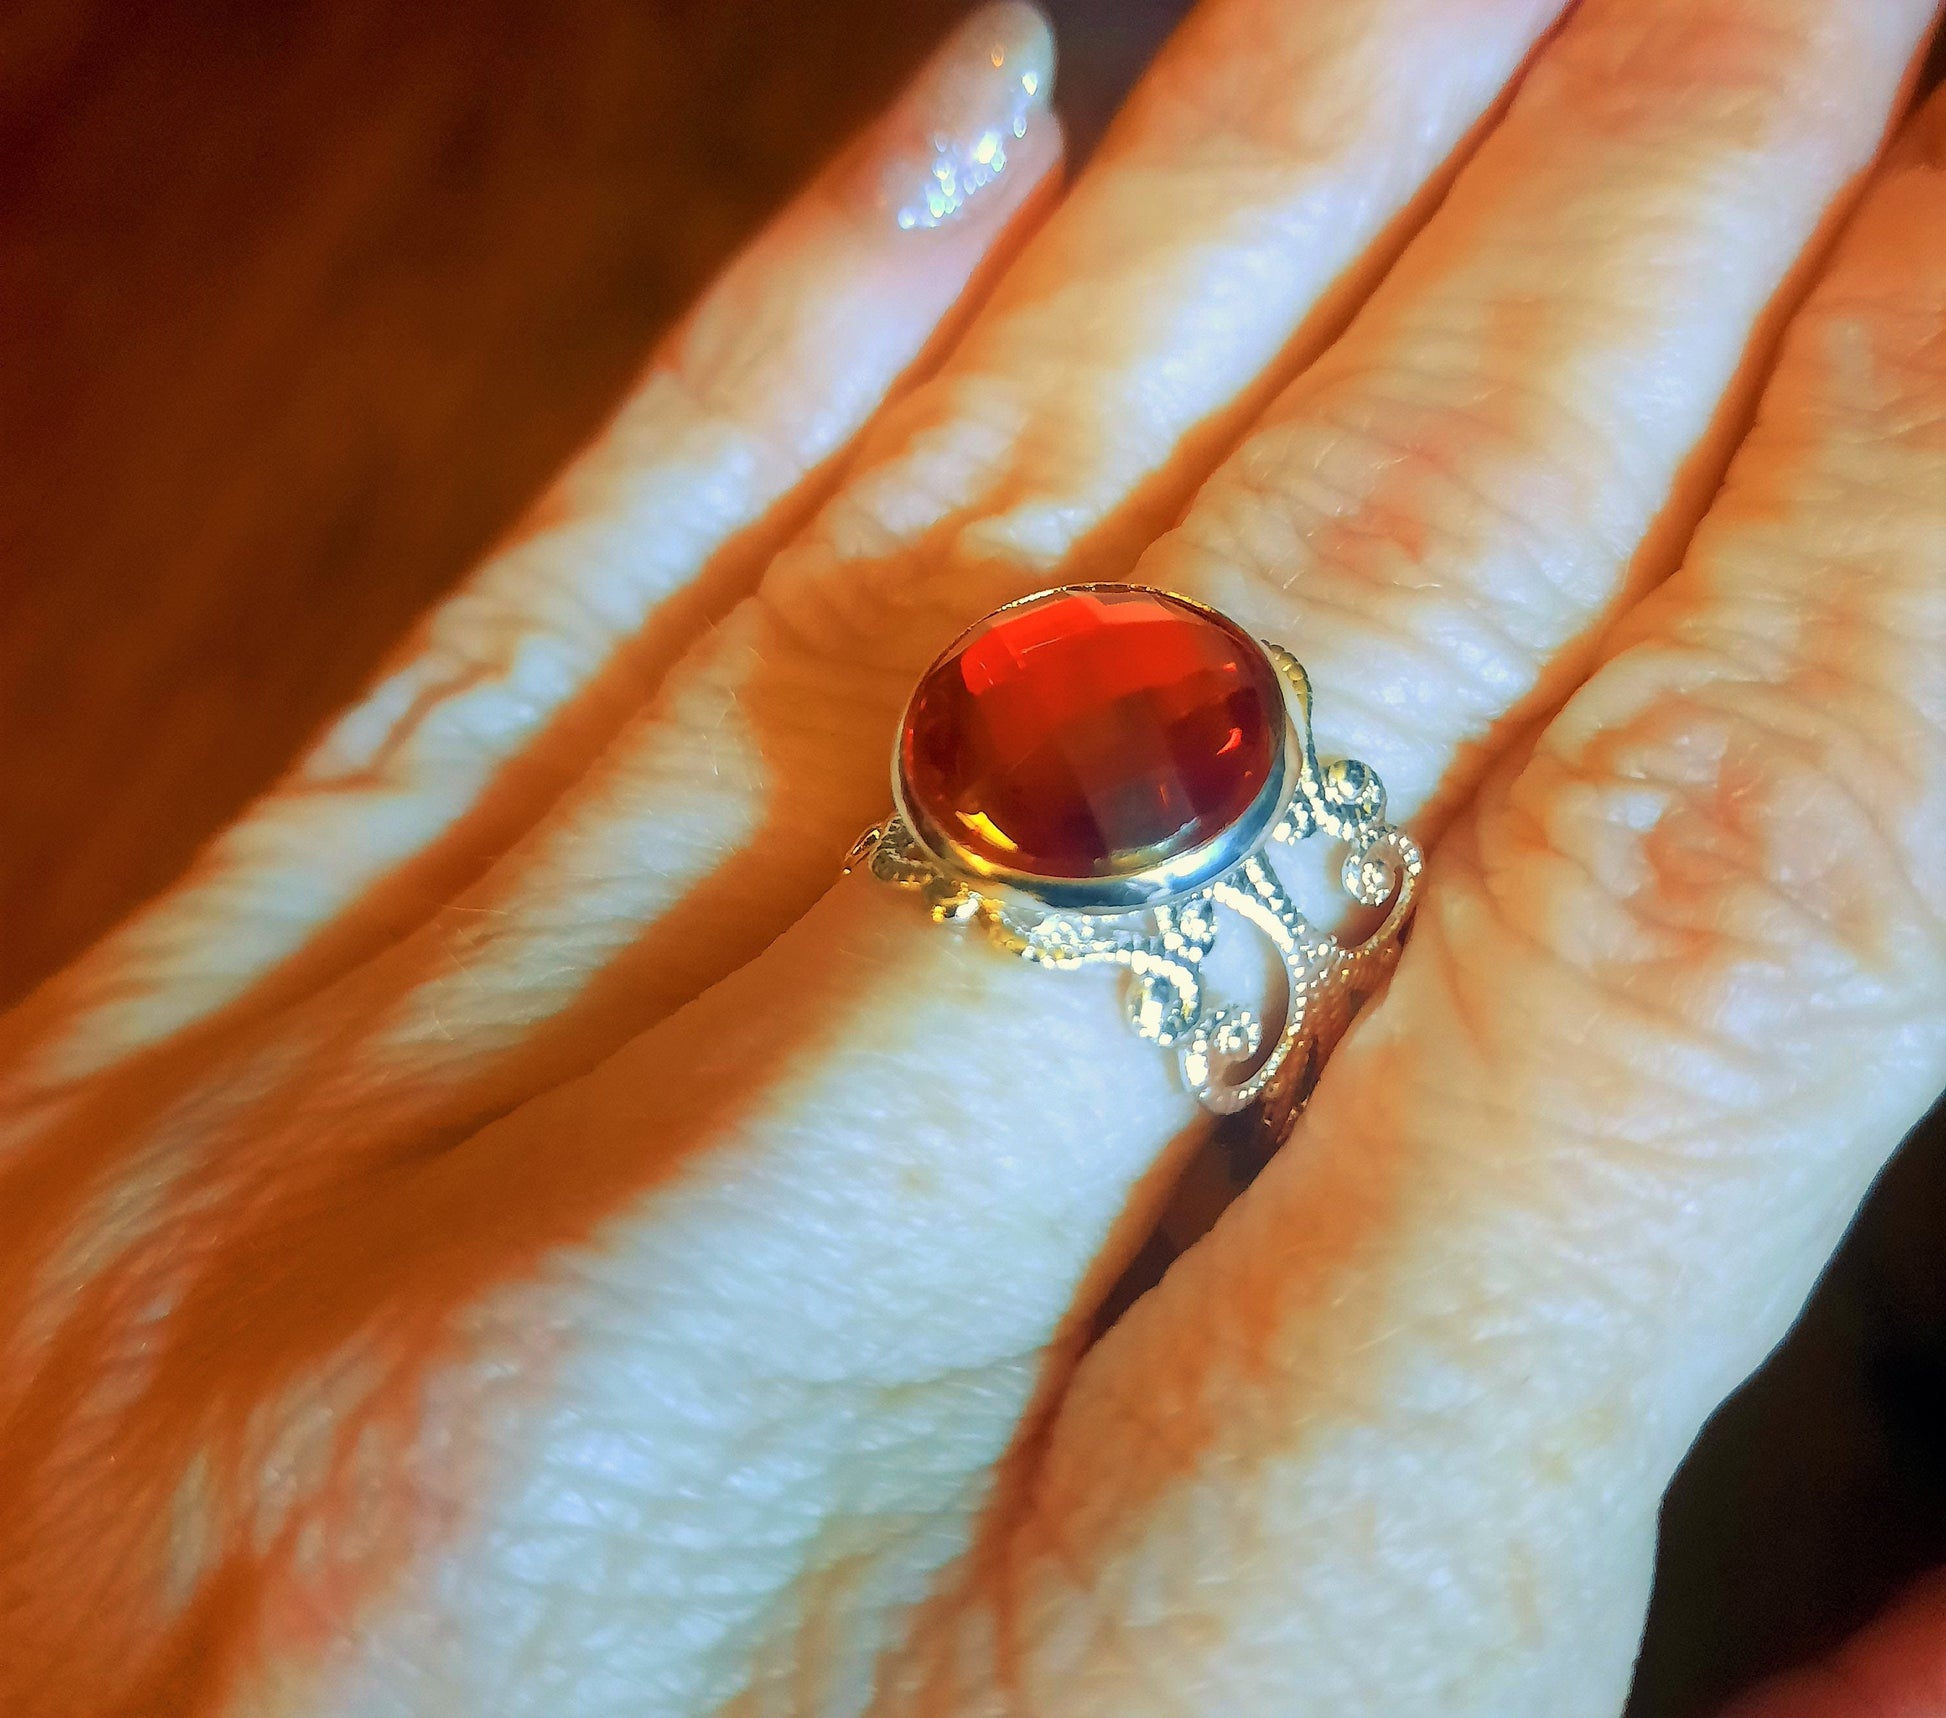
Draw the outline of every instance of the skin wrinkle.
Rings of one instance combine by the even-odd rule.
[[[1926,750],[1906,723],[1871,722],[1848,714],[1833,685],[1844,689],[1888,683],[1884,667],[1867,666],[1869,640],[1898,657],[1910,655],[1912,634],[1879,627],[1856,628],[1846,620],[1846,607],[1879,600],[1867,582],[1830,576],[1820,569],[1824,623],[1800,630],[1794,669],[1773,683],[1722,678],[1707,686],[1709,718],[1747,737],[1742,777],[1720,776],[1714,806],[1716,824],[1741,838],[1742,851],[1756,855],[1765,851],[1756,825],[1757,797],[1777,769],[1787,766],[1816,784],[1815,797],[1830,805],[1847,807],[1884,855],[1883,873],[1895,875],[1895,856],[1907,843],[1887,822],[1885,806],[1924,803],[1925,781],[1915,762]],[[1888,948],[1892,915],[1869,911],[1873,894],[1887,893],[1909,911],[1924,896],[1917,877],[1907,873],[1874,889],[1852,889],[1844,899],[1853,930],[1883,927],[1862,946]],[[1731,608],[1726,623],[1712,627],[1711,644],[1722,660],[1741,665],[1740,629]],[[1856,763],[1862,758],[1882,766],[1874,773],[1887,778],[1876,793],[1863,793]],[[1836,931],[1830,910],[1819,912],[1810,902],[1794,901],[1799,908]],[[1907,726],[1903,761],[1899,756],[1898,724]],[[1840,669],[1831,658],[1850,654],[1853,664]],[[1628,744],[1625,730],[1614,744]]]
[[[1618,779],[1657,786],[1668,796],[1668,808],[1639,840],[1647,875],[1621,904],[1634,915],[1646,910],[1655,916],[1641,921],[1662,940],[1672,934],[1689,944],[1679,952],[1683,965],[1707,969],[1717,941],[1720,904],[1728,892],[1751,888],[1784,898],[1836,942],[1834,916],[1792,896],[1784,879],[1777,876],[1766,826],[1787,822],[1767,800],[1780,788],[1779,773],[1788,774],[1788,753],[1745,712],[1704,714],[1679,702],[1662,705],[1657,719],[1668,738],[1658,747],[1654,733],[1622,729],[1605,736],[1602,749],[1565,765],[1575,779],[1599,795],[1604,782]],[[1719,744],[1713,782],[1694,784],[1655,775],[1647,758],[1621,775],[1609,749],[1665,756],[1677,751],[1700,714],[1712,730],[1728,722],[1731,738]],[[1830,808],[1854,799],[1841,774],[1813,765],[1814,777],[1827,791],[1818,796]],[[1882,913],[1855,920],[1882,929],[1859,953],[1885,948],[1890,929]],[[1872,890],[1856,887],[1846,892],[1846,905],[1861,913]]]
[[[1777,735],[1780,748],[1799,751],[1792,768],[1773,764],[1768,779],[1758,776],[1759,761],[1746,752],[1736,773],[1725,771],[1710,816],[1738,847],[1730,867],[1754,853],[1763,833],[1756,826],[1759,812],[1770,811],[1778,823],[1776,802],[1789,795],[1802,802],[1819,800],[1856,827],[1862,837],[1849,851],[1830,856],[1810,875],[1796,862],[1770,884],[1771,892],[1836,946],[1876,959],[1873,964],[1891,968],[1895,939],[1893,913],[1877,906],[1878,899],[1895,892],[1885,880],[1896,875],[1901,842],[1887,825],[1880,806],[1854,788],[1852,762],[1858,753],[1851,731],[1836,736],[1852,756],[1840,761],[1828,755],[1833,748],[1799,741],[1797,736]],[[1821,709],[1820,676],[1810,675],[1807,683],[1779,688],[1782,701],[1799,700],[1798,709]],[[1648,855],[1673,900],[1683,899],[1676,868],[1662,866],[1662,848],[1651,842]],[[1873,847],[1885,858],[1869,885],[1845,887],[1844,871],[1870,869]],[[1896,891],[1908,901],[1923,895],[1914,876],[1910,888]],[[1766,786],[1771,787],[1771,804],[1764,804]],[[1763,717],[1754,718],[1763,732]]]
[[[780,1709],[762,1700],[763,1682],[795,1688],[795,1697],[782,1710],[809,1713],[823,1708],[824,1668],[834,1660],[850,1603],[879,1561],[896,1554],[898,1538],[882,1532],[876,1547],[839,1552],[824,1559],[807,1550],[801,1558],[807,1573],[797,1586],[775,1594],[769,1607],[770,1614],[756,1629],[759,1638],[782,1641],[774,1653],[776,1667],[764,1672],[717,1710],[726,1717]],[[978,1505],[979,1475],[971,1475],[956,1496],[943,1497],[933,1517],[968,1519]],[[815,1530],[819,1537],[833,1537],[832,1516],[842,1523],[845,1533],[854,1532],[862,1511],[853,1505],[838,1508]],[[887,1452],[875,1448],[874,1459],[883,1459]],[[820,1651],[819,1635],[830,1637]]]
[[[415,690],[397,716],[354,758],[336,759],[335,766],[307,772],[291,789],[293,798],[370,792],[395,785],[401,773],[399,768],[413,744],[420,739],[432,718],[486,687],[504,687],[513,675],[510,661],[453,663],[445,676],[430,680]]]
[[[1443,546],[1450,552],[1489,540],[1499,554],[1511,553],[1542,591],[1553,592],[1554,584],[1547,576],[1550,544],[1542,527],[1495,494],[1492,484],[1469,477],[1451,450],[1476,438],[1497,440],[1502,454],[1516,458],[1534,442],[1475,407],[1450,406],[1459,434],[1421,439],[1373,465],[1400,488],[1417,475],[1445,481],[1466,511],[1487,513],[1492,529],[1481,533],[1453,523]],[[1382,446],[1371,426],[1354,422],[1349,411],[1334,417],[1333,403],[1383,407],[1408,416],[1423,409],[1416,401],[1386,391],[1387,376],[1375,366],[1335,371],[1333,389],[1313,404],[1316,420],[1348,437],[1363,436]],[[1420,508],[1416,515],[1388,505],[1384,487],[1364,503],[1377,525],[1373,537],[1396,542],[1410,563],[1426,566],[1427,533],[1442,528],[1437,509]],[[1534,604],[1529,587],[1521,587],[1518,601],[1498,605],[1469,603],[1485,625],[1512,629]],[[1360,558],[1329,554],[1313,548],[1326,567],[1357,567]],[[1340,521],[1340,529],[1352,531],[1356,519]],[[1585,431],[1591,444],[1600,446],[1603,438]],[[1347,493],[1338,498],[1348,503],[1357,498]],[[1265,492],[1274,493],[1277,485],[1265,483]],[[1441,585],[1437,578],[1426,580],[1435,589]]]
[[[1418,617],[1420,603],[1452,587],[1431,568],[1447,566],[1476,535],[1457,525],[1435,524],[1430,507],[1409,515],[1384,491],[1369,498],[1327,486],[1319,460],[1308,464],[1306,481],[1327,488],[1337,513],[1328,532],[1306,532],[1289,500],[1302,492],[1274,458],[1266,471],[1241,470],[1236,506],[1251,520],[1247,532],[1214,509],[1199,508],[1184,526],[1181,541],[1194,544],[1218,563],[1241,566],[1308,610],[1335,612],[1364,625],[1383,626],[1401,651],[1414,652],[1430,664],[1443,653],[1416,637],[1410,623]],[[1492,506],[1485,491],[1464,485],[1449,468],[1438,467],[1418,448],[1388,458],[1373,458],[1373,468],[1395,474],[1389,486],[1416,493],[1425,488],[1424,473],[1450,478],[1469,505]],[[1520,623],[1460,587],[1454,591],[1453,610],[1508,646],[1510,656],[1530,656],[1533,647],[1513,629]],[[1390,565],[1382,575],[1371,570],[1373,553],[1396,547],[1419,573],[1417,578]],[[1278,554],[1258,545],[1268,522],[1293,552]],[[1339,422],[1330,426],[1339,438],[1357,437],[1378,448],[1371,431]],[[1428,533],[1440,531],[1442,555],[1436,559],[1428,553]],[[1516,552],[1533,532],[1524,525],[1516,535]],[[1413,598],[1388,605],[1382,599],[1395,593]],[[1397,475],[1418,461],[1418,470]]]
[[[1852,44],[1834,12],[1799,1],[1788,6],[1698,9],[1692,13],[1644,9],[1634,21],[1613,5],[1605,13],[1610,28],[1569,36],[1536,87],[1560,109],[1629,131],[1639,126],[1683,126],[1700,98],[1714,98],[1727,133],[1752,148],[1805,122],[1807,117],[1839,110],[1829,73]]]

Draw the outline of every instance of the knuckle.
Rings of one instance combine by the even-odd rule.
[[[1638,646],[1614,660],[1577,700],[1510,795],[1508,809],[1535,842],[1573,866],[1577,897],[1598,897],[1616,911],[1603,935],[1585,919],[1577,952],[1631,985],[1671,986],[1719,1025],[1742,1014],[1746,1025],[1827,1022],[1853,1008],[1875,1011],[1893,998],[1937,993],[1946,974],[1946,930],[1924,896],[1913,826],[1900,815],[1904,770],[1871,720],[1871,704],[1836,694],[1828,676],[1812,671],[1775,678],[1757,671],[1734,640]]]
[[[1402,796],[1442,779],[1453,746],[1479,737],[1533,690],[1558,646],[1583,630],[1594,584],[1605,590],[1619,558],[1587,528],[1573,471],[1600,467],[1600,450],[1584,447],[1593,431],[1538,394],[1520,405],[1518,430],[1487,419],[1462,380],[1427,372],[1343,375],[1256,433],[1205,490],[1181,528],[1155,552],[1167,575],[1209,586],[1211,599],[1294,639],[1319,686],[1326,722],[1349,719],[1348,739],[1385,757],[1387,786]]]
[[[1567,573],[1581,560],[1571,506],[1548,473],[1569,463],[1559,452],[1565,441],[1586,442],[1587,431],[1539,393],[1523,403],[1516,432],[1479,407],[1472,382],[1426,369],[1411,373],[1345,376],[1307,402],[1302,414],[1274,423],[1247,444],[1204,527],[1222,531],[1240,562],[1298,603],[1351,602],[1378,613],[1388,608],[1424,613],[1427,602],[1450,603],[1530,651],[1555,635],[1569,598]],[[1558,451],[1542,462],[1528,451],[1544,444]]]
[[[1528,87],[1531,102],[1567,116],[1577,129],[1596,127],[1632,134],[1711,130],[1756,147],[1796,130],[1807,112],[1834,102],[1830,68],[1857,56],[1857,43],[1847,41],[1843,8],[1798,3],[1766,8],[1713,0],[1689,8],[1606,6],[1579,29],[1569,30],[1536,66]]]

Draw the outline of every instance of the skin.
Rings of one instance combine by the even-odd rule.
[[[316,748],[179,884],[0,1025],[0,1701],[9,1714],[1607,1714],[1620,1710],[1646,1599],[1657,1499],[1701,1421],[1783,1334],[1879,1165],[1946,1080],[1946,435],[1946,102],[1934,99],[1881,159],[1934,15],[1921,0],[1519,0],[1205,1],[1150,73],[1085,175],[1057,193],[1047,42],[1021,9],[986,16],[736,264],[661,353],[613,428]],[[1165,1057],[1127,1031],[1111,974],[1031,969],[860,876],[831,884],[850,837],[883,809],[884,756],[911,679],[958,628],[999,601],[1065,578],[1129,575],[1211,601],[1305,660],[1324,752],[1366,758],[1433,855],[1412,942],[1265,1174],[1098,1343],[1092,1315],[1160,1213],[1203,1125]],[[1834,1666],[1753,1696],[1737,1718],[1893,1718],[1937,1709],[1946,1627],[1927,1593]],[[933,228],[896,221],[935,128],[973,126],[1023,67],[1040,91],[1001,177]],[[1290,885],[1328,921],[1326,873],[1295,866]]]

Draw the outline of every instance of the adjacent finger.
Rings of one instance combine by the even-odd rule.
[[[665,341],[607,429],[542,498],[506,545],[429,617],[375,684],[270,794],[206,850],[183,882],[48,985],[10,1021],[0,1049],[24,1098],[81,1079],[222,1009],[258,1011],[331,975],[445,899],[549,801],[654,686],[676,653],[751,583],[780,536],[828,486],[825,469],[925,349],[981,264],[1015,235],[1014,217],[1060,159],[1059,129],[1048,113],[1053,51],[1044,21],[1028,6],[1003,2],[959,28],[882,121],[832,165],[748,248]]]
[[[888,736],[914,677],[959,628],[996,603],[1068,577],[1122,577],[1275,383],[1318,351],[1430,203],[1450,163],[1559,8],[1552,0],[1489,0],[1460,9],[1426,0],[1368,0],[1322,9],[1273,0],[1210,0],[1167,47],[1062,207],[1026,250],[942,372],[881,425],[844,490],[769,569],[757,595],[690,657],[552,823],[470,905],[491,907],[491,921],[465,930],[467,1007],[490,1015],[527,973],[546,972],[571,1000],[596,977],[625,998],[636,1028],[747,958],[817,897],[858,828],[881,810]]]
[[[1937,99],[1872,195],[1788,341],[1754,428],[1679,574],[1619,628],[1602,668],[1437,857],[1412,942],[1385,999],[1332,1060],[1293,1139],[1253,1188],[1085,1360],[1005,1525],[911,1665],[916,1710],[981,1710],[996,1686],[1030,1708],[1059,1688],[1064,1712],[1611,1713],[1621,1705],[1649,1583],[1657,1498],[1702,1420],[1787,1328],[1884,1157],[1946,1082],[1946,933],[1937,856],[1946,837],[1946,259],[1946,98]]]
[[[449,1038],[428,1021],[466,1021],[456,1052],[472,1071],[517,1039],[523,1048],[518,1097],[561,1066],[558,1053],[523,1059],[539,1018],[555,1044],[587,1062],[739,961],[815,898],[860,822],[878,810],[890,725],[913,672],[937,644],[943,614],[1044,581],[1082,555],[1097,569],[1116,538],[1124,565],[1195,466],[1212,420],[1234,411],[1339,278],[1446,155],[1517,64],[1551,8],[1500,0],[1454,19],[1446,7],[1364,5],[1334,12],[1223,0],[1197,15],[1154,67],[1088,173],[1024,255],[941,373],[886,419],[845,491],[767,576],[772,595],[735,613],[550,822],[451,914],[358,981],[365,1018],[396,1010],[387,1035],[424,1045],[430,1062]]]
[[[1248,405],[1259,377],[1303,347],[1323,298],[1413,196],[1509,76],[1553,9],[1545,0],[1493,0],[1460,16],[1427,0],[1329,10],[1224,0],[1198,15],[1156,64],[1073,196],[1027,251],[943,371],[886,419],[853,480],[775,577],[828,586],[825,615],[858,608],[863,630],[814,646],[771,604],[740,609],[558,813],[451,909],[292,1019],[274,1056],[326,1068],[303,1100],[282,1082],[278,1115],[331,1114],[320,1134],[381,1145],[429,1125],[462,1126],[593,1060],[742,957],[815,897],[860,820],[878,810],[890,721],[905,687],[881,672],[886,653],[925,656],[939,624],[928,603],[966,601],[990,555],[1004,582],[1040,582],[1048,559],[1098,551],[1104,534],[1143,538],[1148,515],[1197,469],[1213,422]],[[57,1071],[98,1064],[97,1013],[70,1029]],[[127,953],[109,948],[72,984],[111,984]],[[254,1084],[225,1067],[207,1083],[221,1105]],[[763,833],[734,875],[713,875],[760,826]],[[887,580],[911,584],[895,604],[870,597]],[[111,1131],[81,1115],[72,1130],[94,1141]]]
[[[1778,330],[1896,103],[1933,0],[1868,8],[1787,0],[1757,15],[1740,3],[1596,3],[1580,11],[1534,67],[1511,110],[1345,336],[1288,390],[1138,569],[1143,581],[1196,595],[1299,651],[1312,682],[1320,750],[1370,761],[1382,772],[1390,815],[1430,845],[1500,751],[1520,741],[1584,676],[1606,620],[1670,571],[1744,427]],[[1308,850],[1280,858],[1283,879],[1307,916],[1331,926],[1344,914],[1333,855]],[[1173,1245],[1195,1238],[1234,1175],[1207,1161],[1163,1224]]]
[[[1532,729],[1585,675],[1605,621],[1672,568],[1741,433],[1802,269],[1881,141],[1933,9],[1932,0],[1853,6],[1826,0],[1783,0],[1755,9],[1736,0],[1592,0],[1538,59],[1510,111],[1341,341],[1296,382],[1199,494],[1183,525],[1143,557],[1140,579],[1201,597],[1298,652],[1312,681],[1320,751],[1373,762],[1387,786],[1389,814],[1429,842],[1509,740]],[[1331,917],[1337,889],[1306,880],[1303,905]]]

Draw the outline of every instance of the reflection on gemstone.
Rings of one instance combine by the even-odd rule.
[[[1250,811],[1276,766],[1285,710],[1276,671],[1256,643],[1224,619],[1161,591],[1100,585],[1056,591],[990,615],[961,637],[925,674],[908,708],[899,757],[908,809],[965,854],[1035,877],[1073,879],[1122,875],[1202,846]]]

